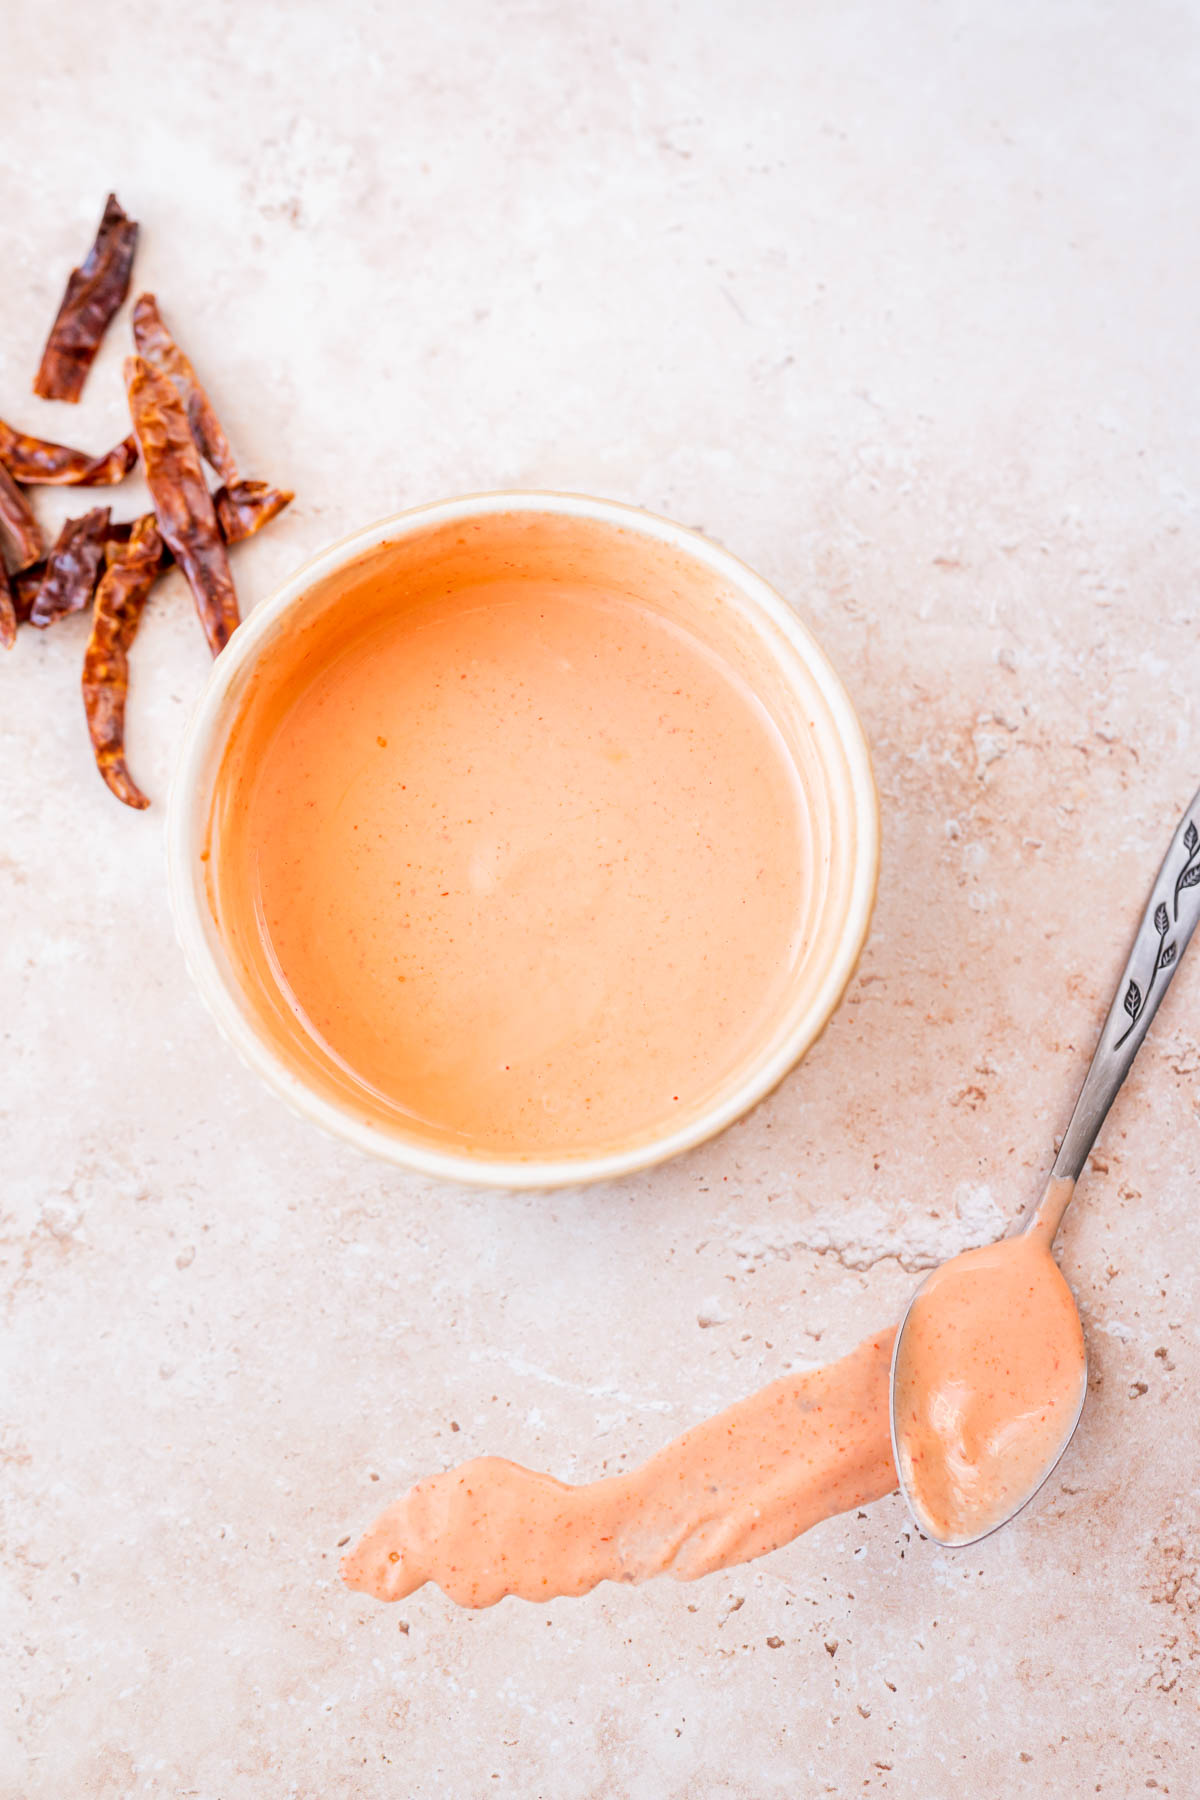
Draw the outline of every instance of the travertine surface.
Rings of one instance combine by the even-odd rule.
[[[144,225],[138,269],[202,371],[248,469],[295,485],[296,507],[236,559],[247,604],[328,539],[383,512],[455,491],[516,484],[600,491],[704,526],[792,596],[842,668],[875,746],[886,853],[875,932],[850,996],[814,1053],[767,1105],[698,1155],[613,1188],[532,1199],[441,1190],[369,1164],[296,1122],[235,1063],[190,992],[166,914],[160,844],[168,770],[207,655],[178,576],[161,588],[135,651],[130,756],[154,811],[120,810],[92,771],[77,696],[82,623],[23,637],[0,671],[0,1115],[4,1273],[0,1791],[6,1800],[299,1796],[623,1800],[1195,1794],[1200,1676],[1197,1281],[1200,1273],[1200,965],[1185,966],[1106,1132],[1063,1247],[1088,1328],[1094,1391],[1069,1462],[1030,1518],[970,1553],[941,1554],[915,1539],[895,1498],[726,1577],[465,1616],[430,1590],[389,1611],[341,1591],[336,1546],[418,1473],[486,1449],[582,1478],[619,1466],[786,1367],[839,1353],[900,1308],[917,1268],[999,1230],[1031,1196],[1068,1109],[1151,869],[1200,772],[1200,537],[1197,402],[1200,16],[1191,4],[971,6],[530,0],[182,7],[9,0],[0,32],[0,117],[9,183],[0,228],[0,413],[100,449],[122,431],[123,317],[77,410],[38,405],[28,387],[67,269],[88,242],[110,184]]]

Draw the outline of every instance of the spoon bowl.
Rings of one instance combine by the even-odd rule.
[[[1029,1232],[963,1255],[933,1271],[913,1294],[896,1334],[891,1365],[891,1424],[893,1453],[903,1495],[921,1531],[944,1547],[965,1547],[997,1531],[1032,1500],[1061,1460],[1079,1423],[1087,1390],[1087,1362],[1082,1327],[1072,1294],[1044,1242]]]

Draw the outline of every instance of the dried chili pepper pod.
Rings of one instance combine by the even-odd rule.
[[[82,516],[65,522],[46,560],[45,572],[30,614],[30,623],[39,628],[45,628],[66,615],[84,609],[91,602],[102,563],[110,527],[110,508],[99,507]]]
[[[50,332],[32,389],[40,398],[78,402],[92,363],[110,321],[128,293],[138,230],[137,223],[127,217],[113,193],[109,195],[96,238],[82,265],[72,271],[60,307]]]
[[[239,480],[236,461],[222,427],[190,361],[167,330],[158,311],[156,298],[151,292],[138,296],[133,309],[133,334],[138,353],[158,372],[170,378],[184,404],[192,433],[200,452],[228,485]]]
[[[17,481],[35,485],[108,486],[120,483],[137,463],[137,440],[131,435],[102,455],[94,457],[83,451],[17,431],[0,419],[0,458]]]
[[[11,565],[18,571],[37,561],[43,555],[45,546],[42,532],[27,500],[10,473],[5,463],[0,458],[0,542],[7,538],[12,548]]]
[[[263,481],[243,480],[218,488],[213,496],[218,522],[226,543],[230,545],[240,542],[254,535],[288,505],[294,497],[292,492],[276,488]]]
[[[85,652],[82,676],[82,695],[92,748],[98,770],[112,793],[131,808],[143,809],[150,803],[128,772],[125,751],[125,710],[128,687],[128,654],[152,588],[164,565],[164,548],[155,517],[150,513],[136,520],[128,544],[109,542],[106,569],[97,590],[90,637]]]
[[[125,379],[133,422],[162,537],[180,565],[191,588],[212,653],[219,654],[239,622],[237,599],[226,551],[183,403],[169,378],[153,369],[143,357],[133,356],[125,363]]]

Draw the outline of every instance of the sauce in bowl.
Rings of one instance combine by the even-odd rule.
[[[304,1032],[384,1105],[472,1148],[527,1154],[617,1143],[685,1113],[741,1062],[778,1002],[799,951],[810,880],[804,793],[777,727],[737,674],[690,631],[626,595],[548,580],[486,578],[483,568],[451,591],[404,596],[305,660],[231,751],[219,907],[230,936],[266,960]]]

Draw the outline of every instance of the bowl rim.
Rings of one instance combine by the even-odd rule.
[[[860,957],[873,911],[879,864],[879,804],[866,737],[848,694],[817,639],[781,594],[738,557],[698,532],[631,504],[555,490],[511,489],[465,494],[404,509],[343,536],[304,561],[249,614],[218,656],[188,721],[171,780],[165,833],[168,897],[177,938],[193,983],[219,1028],[246,1065],[299,1115],[374,1157],[421,1174],[464,1185],[509,1190],[555,1189],[621,1178],[680,1155],[718,1134],[766,1097],[811,1047],[836,1009]],[[209,797],[201,779],[215,743],[232,721],[223,719],[225,704],[237,677],[252,663],[282,616],[318,582],[374,548],[443,525],[517,511],[585,519],[631,531],[676,548],[727,581],[779,629],[821,693],[843,752],[855,816],[851,889],[833,957],[810,1004],[767,1062],[698,1116],[676,1129],[626,1148],[586,1156],[527,1159],[465,1154],[431,1147],[367,1121],[304,1083],[252,1025],[209,945],[206,865],[192,852],[207,824],[196,813]]]

